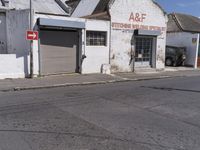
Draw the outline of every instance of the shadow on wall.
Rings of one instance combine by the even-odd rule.
[[[45,29],[47,30],[40,30],[40,36],[41,44],[44,45],[60,47],[64,47],[73,48],[75,44],[76,46],[78,42],[77,40],[79,39],[77,38],[76,37],[78,37],[78,32],[76,31],[67,31],[51,30]],[[74,36],[75,33],[76,35],[76,36],[75,38]]]
[[[29,55],[30,56],[28,51],[22,55],[18,54],[16,54],[16,59],[17,59],[23,58],[23,68],[25,77],[29,77],[29,68],[30,64],[29,63],[29,57],[30,59]]]

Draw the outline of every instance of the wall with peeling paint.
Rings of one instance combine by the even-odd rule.
[[[167,45],[181,47],[185,47],[187,48],[186,57],[186,65],[193,66],[195,68],[197,68],[198,49],[199,45],[199,35],[197,32],[196,34],[184,32],[178,32],[176,33],[167,33]]]
[[[165,65],[165,56],[166,34],[166,27],[167,17],[163,10],[159,7],[151,0],[115,0],[113,4],[111,4],[109,12],[111,16],[111,52],[110,56],[112,72],[129,72],[133,71],[133,62],[131,62],[131,49],[135,46],[131,46],[131,42],[134,38],[134,30],[140,28],[138,29],[153,30],[160,30],[162,34],[157,37],[156,48],[155,56],[153,61],[155,61],[155,69],[164,69]],[[130,19],[131,14],[132,14],[132,18]]]

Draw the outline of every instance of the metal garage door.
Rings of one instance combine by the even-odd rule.
[[[6,53],[7,48],[6,47],[6,20],[5,13],[0,13],[0,54],[2,54]]]
[[[46,30],[40,30],[40,71],[41,75],[59,74],[64,73],[72,73],[76,72],[78,63],[78,36],[78,32],[76,31],[72,31],[48,30],[44,29]]]

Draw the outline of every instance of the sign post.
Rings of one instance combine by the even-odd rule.
[[[33,40],[30,40],[30,78],[33,78]],[[32,0],[30,0],[30,31],[34,30],[33,29],[33,26],[32,17],[33,19],[32,14]],[[34,34],[32,34],[33,36],[34,38]],[[29,36],[30,38],[31,33]],[[28,33],[27,36],[28,38]]]

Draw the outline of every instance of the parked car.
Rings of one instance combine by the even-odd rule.
[[[184,47],[167,46],[166,46],[166,57],[165,62],[166,66],[184,66],[186,58],[186,48]]]

